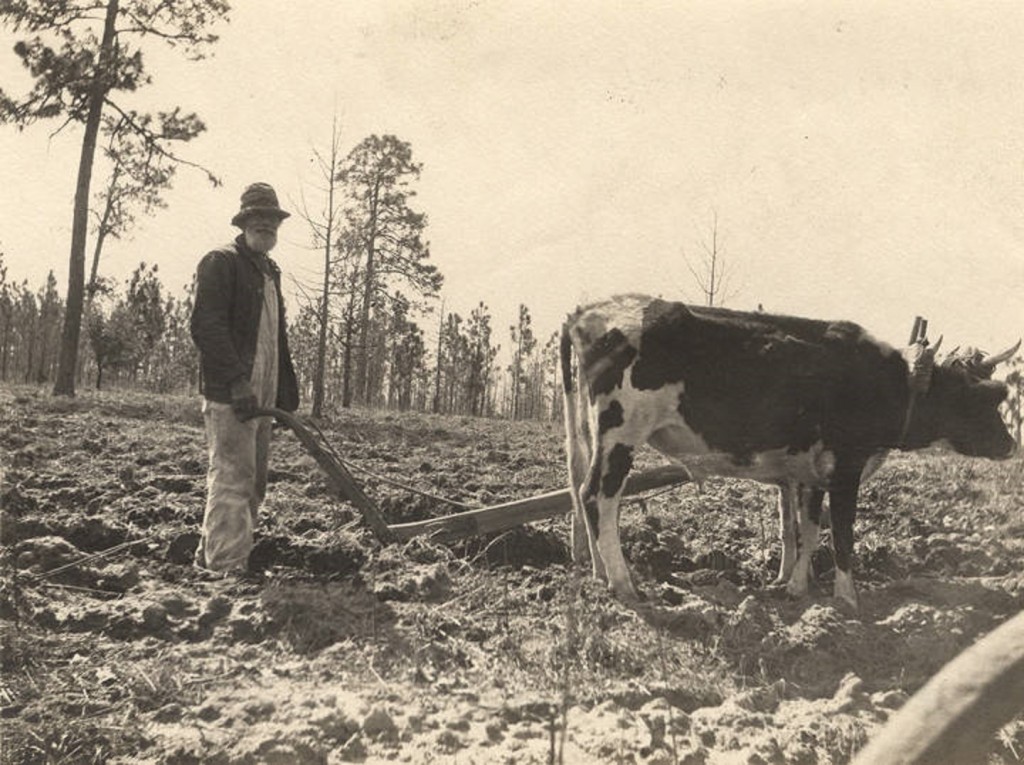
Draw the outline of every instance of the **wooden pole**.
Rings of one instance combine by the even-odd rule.
[[[984,762],[997,730],[1024,709],[1024,612],[995,629],[951,661],[907,702],[857,756],[852,765],[955,765]]]
[[[257,411],[257,416],[273,416],[291,429],[324,471],[332,488],[342,497],[350,501],[362,514],[379,540],[383,542],[406,541],[418,536],[428,536],[439,542],[448,543],[474,536],[503,530],[527,523],[559,516],[572,510],[572,501],[568,488],[494,506],[476,509],[423,521],[388,525],[376,505],[362,490],[347,469],[318,443],[316,439],[295,415],[275,409]],[[671,485],[685,483],[691,480],[684,468],[676,465],[668,465],[629,475],[622,495],[628,496]]]
[[[572,502],[569,490],[563,489],[495,506],[472,510],[429,520],[392,525],[387,528],[396,540],[407,540],[417,536],[428,535],[434,540],[444,543],[453,542],[472,536],[499,531],[527,523],[559,516],[572,510]],[[670,485],[688,482],[690,477],[681,466],[669,465],[630,475],[622,494],[627,496]]]

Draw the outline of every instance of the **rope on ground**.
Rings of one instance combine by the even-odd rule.
[[[623,503],[643,502],[673,491],[679,488],[679,486],[674,485],[661,489],[652,491],[645,494],[639,494],[634,497],[626,497],[622,499]]]
[[[112,556],[129,548],[139,544],[154,541],[157,537],[156,533],[133,541],[121,543],[105,550],[86,556],[78,560],[41,573],[30,575],[24,578],[30,581],[36,581],[47,578],[58,573],[77,567],[92,561]]]

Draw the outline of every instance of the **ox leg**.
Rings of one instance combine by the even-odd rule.
[[[578,402],[568,395],[566,399],[566,427],[567,435],[566,448],[567,464],[573,508],[570,518],[570,548],[573,562],[581,566],[591,561],[594,568],[594,577],[603,579],[605,574],[595,554],[596,506],[585,499],[591,476],[595,468],[595,460],[599,462],[599,444],[593,442],[589,421],[590,403],[583,388],[577,392]]]
[[[640,599],[633,584],[629,569],[622,551],[619,530],[620,497],[617,495],[613,497],[601,496],[597,501],[599,516],[597,547],[604,566],[610,588],[616,597],[627,602],[634,602]]]
[[[799,541],[797,560],[787,586],[787,592],[794,597],[802,597],[806,595],[813,577],[813,556],[820,544],[820,519],[824,493],[819,490],[811,489],[804,485],[794,485],[795,504],[794,511],[798,515]]]
[[[597,510],[592,501],[586,500],[589,481],[585,483],[583,479],[593,475],[600,465],[600,443],[594,440],[588,417],[590,405],[585,390],[582,386],[578,392],[579,400],[578,405],[581,412],[588,413],[578,419],[579,433],[569,457],[570,479],[577,488],[571,522],[572,560],[580,566],[591,560],[595,578],[604,579],[604,571],[596,552],[596,524]],[[584,443],[590,446],[589,455],[583,447]]]
[[[608,581],[604,559],[599,549],[600,523],[600,504],[598,499],[588,494],[584,494],[583,509],[581,520],[576,527],[583,526],[585,530],[585,542],[578,542],[576,528],[574,528],[574,551],[578,543],[583,552],[581,557],[574,557],[575,561],[582,564],[589,558],[592,565],[592,571],[594,579],[602,581]]]
[[[619,529],[620,501],[626,477],[632,466],[633,446],[618,443],[607,450],[607,457],[601,469],[593,474],[586,496],[586,504],[596,503],[596,548],[594,552],[595,570],[599,558],[603,566],[609,586],[616,597],[623,601],[634,602],[639,599],[621,548]]]
[[[587,512],[581,508],[574,508],[570,518],[572,545],[571,551],[573,563],[581,565],[591,559],[591,540],[593,534],[588,527],[588,523],[585,513]]]
[[[586,480],[578,491],[579,502],[575,507],[572,526],[573,548],[573,559],[578,565],[590,560],[594,579],[607,582],[605,564],[599,549],[600,522],[599,491],[602,481],[604,459],[600,443],[595,443],[593,449]]]
[[[784,482],[779,484],[780,491],[778,501],[779,524],[782,547],[779,574],[772,584],[783,585],[790,581],[797,558],[797,521],[794,502],[797,494],[795,485],[789,482]]]
[[[845,471],[840,475],[836,485],[830,492],[830,520],[832,531],[836,567],[834,593],[835,597],[851,606],[854,610],[858,610],[858,598],[852,573],[852,566],[854,546],[854,528],[860,469],[854,471]]]

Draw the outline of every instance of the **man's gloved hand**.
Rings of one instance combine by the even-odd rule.
[[[257,402],[250,383],[248,379],[241,378],[231,383],[231,403],[232,409],[236,417],[240,422],[244,422],[256,416]]]

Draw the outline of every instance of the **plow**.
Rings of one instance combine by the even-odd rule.
[[[348,469],[295,415],[276,409],[259,411],[260,416],[272,416],[291,430],[323,471],[332,490],[358,510],[377,539],[382,543],[406,541],[418,536],[427,536],[438,542],[451,543],[474,536],[500,531],[528,523],[564,515],[573,508],[569,489],[553,491],[519,500],[415,522],[388,524],[375,502],[364,492]],[[668,465],[629,476],[623,494],[629,496],[690,481],[688,473],[681,466]]]

